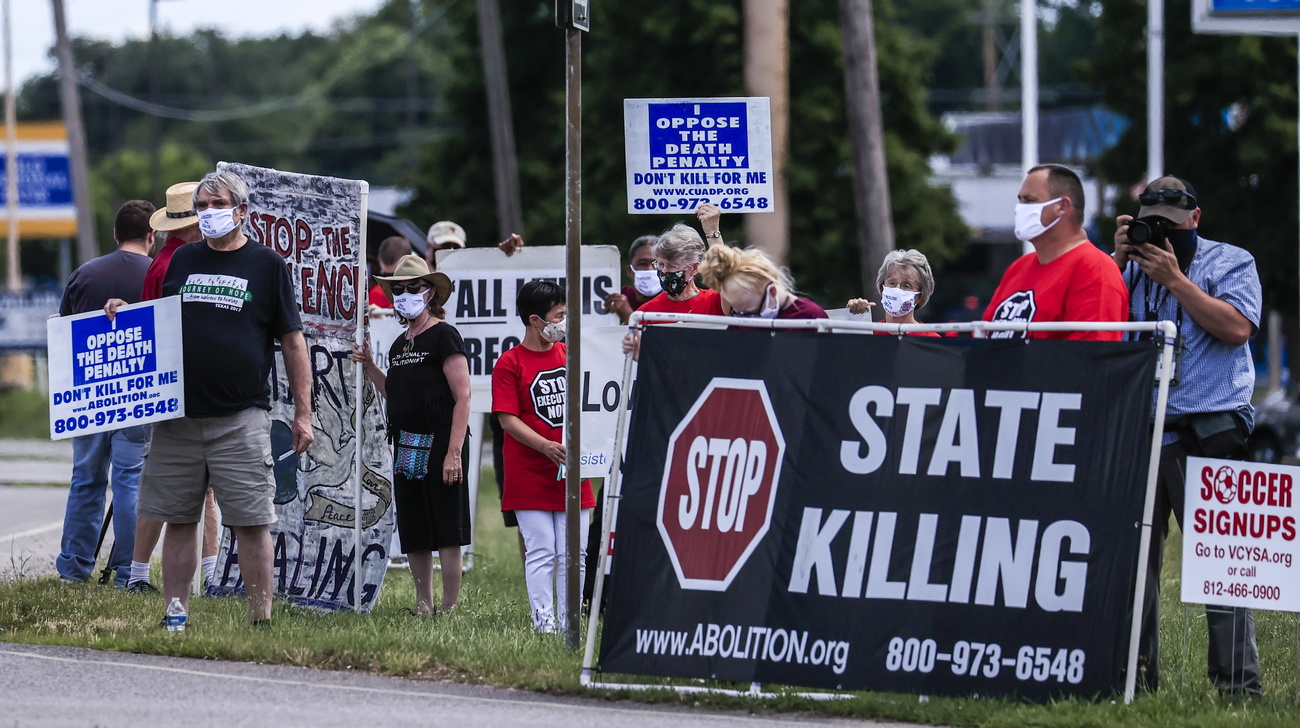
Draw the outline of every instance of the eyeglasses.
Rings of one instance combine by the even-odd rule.
[[[893,277],[887,277],[884,282],[884,287],[895,288],[911,292],[919,292],[920,289],[918,285],[910,280],[897,279]]]
[[[1160,189],[1141,193],[1138,198],[1141,205],[1146,206],[1151,206],[1164,203],[1173,204],[1181,203],[1186,197],[1187,205],[1177,205],[1183,209],[1191,210],[1197,208],[1197,201],[1195,197],[1185,190],[1165,189]]]
[[[390,283],[390,288],[395,295],[401,295],[407,293],[419,293],[429,288],[421,281],[414,281],[406,283]]]

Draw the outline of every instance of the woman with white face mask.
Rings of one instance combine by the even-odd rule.
[[[451,294],[452,282],[444,273],[432,272],[423,257],[408,254],[399,260],[391,276],[375,276],[407,330],[391,345],[387,374],[372,359],[369,344],[353,350],[351,361],[363,363],[364,372],[387,402],[388,429],[394,446],[393,485],[401,550],[407,554],[416,590],[415,615],[436,613],[433,599],[433,551],[438,551],[442,584],[441,612],[451,610],[458,601],[462,570],[461,547],[470,542],[469,494],[463,465],[464,453],[468,448],[470,381],[464,343],[458,331],[445,321],[443,305]]]
[[[928,260],[924,254],[915,249],[893,250],[888,253],[877,275],[877,286],[885,316],[882,323],[895,324],[919,324],[915,312],[927,304],[934,290],[934,280]],[[847,305],[851,314],[866,313],[874,304],[867,299],[850,299]],[[941,336],[936,332],[915,332],[911,335],[928,336]]]
[[[606,296],[604,303],[608,310],[617,314],[625,325],[633,312],[663,292],[655,265],[653,248],[659,236],[647,235],[634,240],[628,252],[628,271],[633,285],[622,286],[620,293],[612,293]]]

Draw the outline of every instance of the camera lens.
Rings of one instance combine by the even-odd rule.
[[[1135,244],[1146,244],[1150,242],[1154,234],[1152,226],[1144,220],[1137,219],[1129,222],[1127,234],[1130,243]]]

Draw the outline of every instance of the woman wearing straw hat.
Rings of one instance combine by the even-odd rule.
[[[452,281],[443,273],[431,272],[424,258],[409,254],[400,259],[391,276],[376,276],[407,331],[391,345],[387,375],[374,363],[368,344],[352,352],[351,360],[362,363],[365,373],[387,402],[389,434],[394,444],[394,492],[401,549],[407,554],[416,589],[416,614],[435,614],[432,591],[433,551],[438,550],[443,586],[442,611],[449,611],[457,603],[462,573],[461,546],[470,543],[469,495],[463,465],[463,453],[468,447],[470,380],[462,336],[446,321],[443,306],[452,291]]]

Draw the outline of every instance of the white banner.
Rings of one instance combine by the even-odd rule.
[[[1300,478],[1300,467],[1191,457],[1187,458],[1183,523],[1182,602],[1296,612],[1300,610],[1300,570],[1294,568],[1298,557],[1295,491]]]
[[[622,341],[627,332],[627,326],[582,328],[581,440],[582,444],[581,478],[604,478],[610,476],[616,444],[616,433],[620,405],[629,401],[621,389],[626,356],[622,352]],[[633,383],[636,372],[634,362]]]
[[[50,421],[51,439],[56,440],[184,417],[184,380],[179,297],[172,297],[120,307],[112,322],[102,310],[65,317],[50,318],[47,322],[47,343],[49,359]]]
[[[521,343],[525,328],[517,313],[516,296],[519,289],[530,280],[544,278],[565,286],[566,253],[564,246],[528,246],[509,256],[494,248],[444,250],[437,252],[437,269],[451,277],[454,287],[451,297],[445,305],[448,322],[456,326],[464,340],[472,384],[472,411],[491,412],[491,374],[495,363],[505,351]],[[569,311],[581,304],[581,326],[618,326],[618,316],[604,307],[604,297],[620,290],[620,254],[615,246],[582,246],[582,301],[568,301]]]
[[[354,562],[361,557],[360,611],[369,611],[375,603],[386,572],[395,511],[392,507],[391,456],[384,430],[385,416],[373,386],[357,387],[357,366],[348,360],[358,325],[358,302],[363,300],[367,182],[297,174],[239,164],[224,164],[224,168],[241,176],[251,188],[249,221],[246,230],[252,241],[277,251],[289,267],[304,328],[312,380],[314,441],[302,456],[277,457],[291,449],[294,405],[282,357],[277,350],[272,376],[272,450],[276,457],[276,522],[271,528],[275,554],[276,594],[295,603],[325,609],[352,609],[355,604]],[[208,593],[221,594],[243,591],[238,564],[238,547],[227,530],[218,559],[217,582]],[[359,549],[355,529],[359,509],[362,536]],[[363,408],[359,433],[356,424],[356,408]],[[361,508],[357,509],[357,491],[361,491]]]
[[[770,109],[767,97],[729,98],[625,99],[624,104],[628,214],[691,212],[704,203],[713,203],[729,213],[771,212],[774,208]]]

